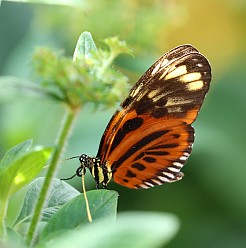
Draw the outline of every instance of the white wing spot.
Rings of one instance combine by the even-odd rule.
[[[181,168],[183,167],[183,164],[182,164],[178,162],[173,162],[173,166],[174,165]]]
[[[166,66],[169,62],[169,60],[167,59],[163,59],[165,60],[160,60],[155,67],[151,73],[152,76],[156,74],[159,70]],[[161,79],[163,76],[160,78]]]
[[[181,156],[179,159],[183,161],[187,160],[187,156]]]
[[[151,91],[150,91],[148,95],[148,98],[152,99],[154,96],[158,95],[159,91],[160,90],[156,89]]]
[[[173,172],[179,172],[181,170],[173,167],[168,167],[168,171],[169,170]]]
[[[163,182],[170,182],[170,180],[168,178],[160,176],[157,177]]]
[[[201,77],[202,76],[201,73],[197,72],[192,72],[194,73],[189,73],[180,77],[180,81],[184,82],[182,83],[187,83],[199,80]]]
[[[168,109],[167,107],[168,113],[178,113],[182,111],[182,108],[180,107],[168,107]]]
[[[144,184],[140,184],[139,187],[146,189],[150,188],[148,186]]]
[[[174,98],[168,98],[167,103],[164,105],[167,106],[182,105],[192,103],[193,101],[193,99],[185,99],[181,97],[174,97],[176,98],[172,97]]]
[[[169,60],[168,59],[164,59],[161,63],[161,67],[162,67],[166,66],[169,62]]]
[[[135,97],[139,92],[143,86],[142,82],[133,92],[131,92],[130,96],[133,97]]]
[[[164,172],[162,172],[163,175],[171,178],[174,179],[175,177],[172,173]]]
[[[159,181],[155,179],[152,179],[153,182],[159,185],[163,184]]]
[[[203,88],[204,84],[202,80],[198,80],[200,81],[195,81],[188,84],[186,86],[189,91],[194,91],[199,90]]]
[[[154,185],[148,182],[144,182],[144,184],[150,187],[153,187]]]
[[[153,102],[156,102],[162,98],[168,95],[169,94],[171,93],[168,91],[167,91],[163,93],[159,95],[158,95],[153,98],[152,99]]]
[[[155,67],[151,73],[151,75],[157,74],[156,73],[159,69],[161,65],[161,62],[159,62]]]
[[[178,77],[187,73],[187,69],[186,65],[181,65],[183,66],[180,66],[176,68],[172,71],[168,73],[165,77],[166,81],[167,79],[171,79],[177,77]]]

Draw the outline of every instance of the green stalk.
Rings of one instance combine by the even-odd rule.
[[[49,190],[51,182],[54,177],[65,146],[70,134],[70,131],[72,127],[76,117],[79,111],[68,109],[66,112],[63,123],[58,134],[55,149],[52,156],[48,170],[46,175],[45,180],[43,185],[38,199],[34,210],[34,214],[31,221],[26,237],[26,242],[28,245],[32,245],[34,241],[35,233],[36,233],[37,225],[41,216],[42,210],[45,204],[45,201],[48,195]]]
[[[5,219],[7,211],[8,205],[8,201],[6,196],[6,199],[2,199],[0,203],[0,239],[3,240],[5,239],[6,235],[6,230]]]

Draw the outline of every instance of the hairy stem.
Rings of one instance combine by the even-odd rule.
[[[7,211],[8,203],[7,196],[5,201],[5,198],[4,200],[2,199],[0,203],[0,239],[3,240],[5,239],[6,235],[6,230],[5,219]]]
[[[48,195],[51,182],[57,170],[59,162],[65,146],[70,134],[70,130],[72,129],[74,121],[79,111],[68,109],[66,112],[62,126],[60,127],[60,131],[58,135],[55,147],[46,176],[38,199],[34,210],[34,214],[31,221],[26,237],[26,242],[29,246],[33,244],[36,231],[38,223],[42,213],[42,210],[45,204],[45,201]]]

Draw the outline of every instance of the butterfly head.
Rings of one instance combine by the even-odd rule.
[[[82,168],[87,168],[91,169],[94,165],[95,163],[94,159],[85,154],[82,154],[79,158],[80,163]]]
[[[70,157],[69,159],[65,159],[67,160],[77,158],[79,158],[80,164],[80,165],[77,169],[75,174],[72,176],[68,178],[62,179],[60,180],[69,180],[75,177],[75,176],[82,177],[82,174],[85,174],[87,168],[89,169],[96,183],[97,190],[99,188],[99,184],[102,184],[103,188],[107,188],[107,185],[109,181],[110,181],[112,177],[112,173],[111,169],[102,164],[100,158],[95,157],[91,157],[85,154],[83,154],[79,156]]]
[[[90,171],[96,183],[97,188],[99,188],[99,184],[101,183],[105,189],[106,187],[107,189],[107,185],[110,180],[112,176],[112,174],[111,170],[109,171],[106,167],[101,164],[101,160],[99,158],[91,157],[85,154],[82,154],[79,158],[79,159],[81,166],[77,169],[76,173],[79,177],[80,176],[82,169],[84,172],[87,167]]]

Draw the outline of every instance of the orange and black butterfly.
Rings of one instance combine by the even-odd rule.
[[[130,91],[129,96],[121,103],[120,108],[112,117],[102,137],[97,155],[93,158],[83,154],[79,157],[81,165],[77,170],[76,175],[81,176],[81,170],[89,169],[97,184],[97,189],[100,183],[105,189],[112,176],[115,182],[126,187],[135,189],[151,187],[177,181],[183,178],[183,174],[180,170],[186,162],[191,152],[194,139],[194,130],[191,124],[195,121],[205,96],[208,91],[211,78],[211,69],[208,60],[196,49],[190,45],[183,45],[173,49],[165,54],[154,63],[143,75],[137,82]]]

